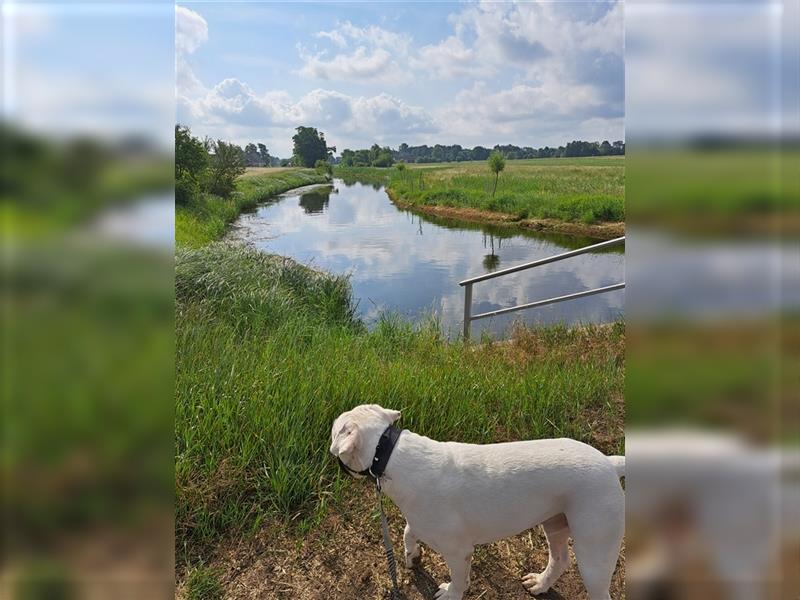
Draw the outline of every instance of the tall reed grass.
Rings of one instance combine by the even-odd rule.
[[[304,523],[340,501],[343,482],[328,452],[331,423],[338,414],[361,403],[377,403],[403,411],[402,426],[436,438],[476,443],[568,435],[595,443],[608,452],[620,450],[623,328],[552,328],[519,336],[515,343],[472,347],[444,340],[436,323],[413,326],[401,320],[385,318],[370,332],[355,318],[353,300],[347,279],[314,271],[290,260],[216,242],[204,248],[179,250],[176,259],[176,516],[178,543],[211,543],[221,534],[253,530],[269,518]]]

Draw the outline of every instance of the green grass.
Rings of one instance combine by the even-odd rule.
[[[743,146],[739,148],[699,149],[681,148],[644,148],[629,158],[631,168],[628,188],[632,202],[633,216],[644,222],[659,218],[666,220],[677,218],[689,221],[694,217],[737,217],[764,214],[776,214],[779,209],[790,210],[798,206],[797,196],[789,183],[790,164],[796,164],[800,154],[796,148],[783,149],[764,147],[760,148]]]
[[[607,452],[618,451],[622,427],[623,327],[554,328],[522,333],[513,344],[473,347],[446,341],[435,322],[415,327],[398,319],[385,319],[371,332],[355,319],[352,297],[347,279],[314,271],[291,260],[217,242],[201,249],[179,249],[176,259],[176,523],[179,548],[189,542],[200,548],[227,533],[253,531],[271,518],[300,524],[339,502],[344,482],[328,452],[331,423],[338,414],[362,403],[376,403],[403,410],[402,426],[435,438],[475,442],[567,436],[594,442]]]
[[[223,600],[224,592],[216,571],[206,567],[198,567],[189,576],[186,583],[186,596],[187,600]]]
[[[476,443],[566,435],[594,443],[607,452],[620,452],[622,424],[623,327],[552,328],[520,332],[512,344],[473,346],[448,341],[434,321],[417,326],[387,316],[370,332],[357,318],[348,278],[319,272],[288,259],[217,241],[240,211],[289,188],[321,181],[315,172],[298,170],[242,178],[231,201],[206,196],[177,211],[175,436],[176,442],[176,533],[178,546],[202,552],[222,536],[256,531],[266,521],[308,524],[341,501],[344,483],[328,453],[330,425],[336,416],[358,404],[375,402],[403,410],[403,426],[433,437]],[[355,169],[337,171],[337,176],[382,185],[397,170]]]
[[[241,212],[250,209],[276,195],[297,187],[326,182],[327,178],[311,169],[296,169],[239,178],[237,182],[236,190],[228,200],[209,194],[194,198],[192,202],[185,206],[176,206],[175,238],[177,246],[199,247],[222,237],[230,223],[238,217]]]
[[[334,176],[341,179],[347,183],[357,182],[369,184],[387,184],[392,175],[397,170],[393,167],[389,168],[367,167],[336,167],[334,170]]]
[[[389,190],[394,197],[411,204],[469,208],[509,214],[519,219],[536,218],[547,218],[591,224],[600,221],[617,222],[625,220],[624,183],[624,157],[587,158],[507,161],[505,169],[500,175],[496,193],[492,194],[494,180],[485,162],[469,162],[430,166],[412,166],[404,174],[388,168]]]

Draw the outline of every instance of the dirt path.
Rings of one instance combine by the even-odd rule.
[[[590,224],[569,222],[552,219],[519,219],[513,215],[465,207],[452,207],[433,205],[422,205],[405,202],[389,191],[389,196],[394,204],[399,207],[411,211],[434,216],[484,224],[525,228],[538,231],[583,236],[600,239],[611,239],[625,235],[625,222],[605,222]]]
[[[211,564],[218,571],[227,599],[360,600],[390,600],[390,584],[382,548],[373,490],[367,482],[353,482],[352,496],[343,509],[333,512],[305,535],[290,532],[282,525],[266,525],[255,539],[226,542],[219,547]],[[521,586],[521,576],[532,571],[539,572],[545,568],[548,556],[546,541],[540,529],[536,528],[513,538],[476,549],[473,561],[472,582],[465,600],[529,600],[533,597]],[[428,548],[424,548],[420,566],[410,571],[403,566],[402,533],[404,522],[398,511],[392,505],[389,515],[395,554],[398,558],[398,572],[404,600],[431,600],[439,584],[448,580],[448,572],[442,559]],[[572,556],[572,565],[549,593],[538,597],[551,599],[579,600],[587,597]],[[621,557],[612,585],[611,597],[616,600],[624,597],[624,557]],[[185,598],[184,586],[179,582],[176,598]]]

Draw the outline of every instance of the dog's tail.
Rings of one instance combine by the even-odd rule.
[[[625,468],[626,460],[625,456],[609,456],[607,457],[616,470],[617,476],[621,478],[625,476]]]

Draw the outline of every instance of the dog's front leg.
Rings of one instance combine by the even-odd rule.
[[[406,568],[412,568],[415,562],[417,562],[420,556],[420,549],[419,540],[412,530],[410,525],[407,523],[405,527],[403,541],[404,539],[405,559]]]
[[[440,585],[438,590],[435,595],[436,600],[462,600],[464,594],[469,586],[470,579],[470,573],[473,548],[469,547],[464,549],[442,553],[445,560],[450,571],[451,579],[450,583]]]

